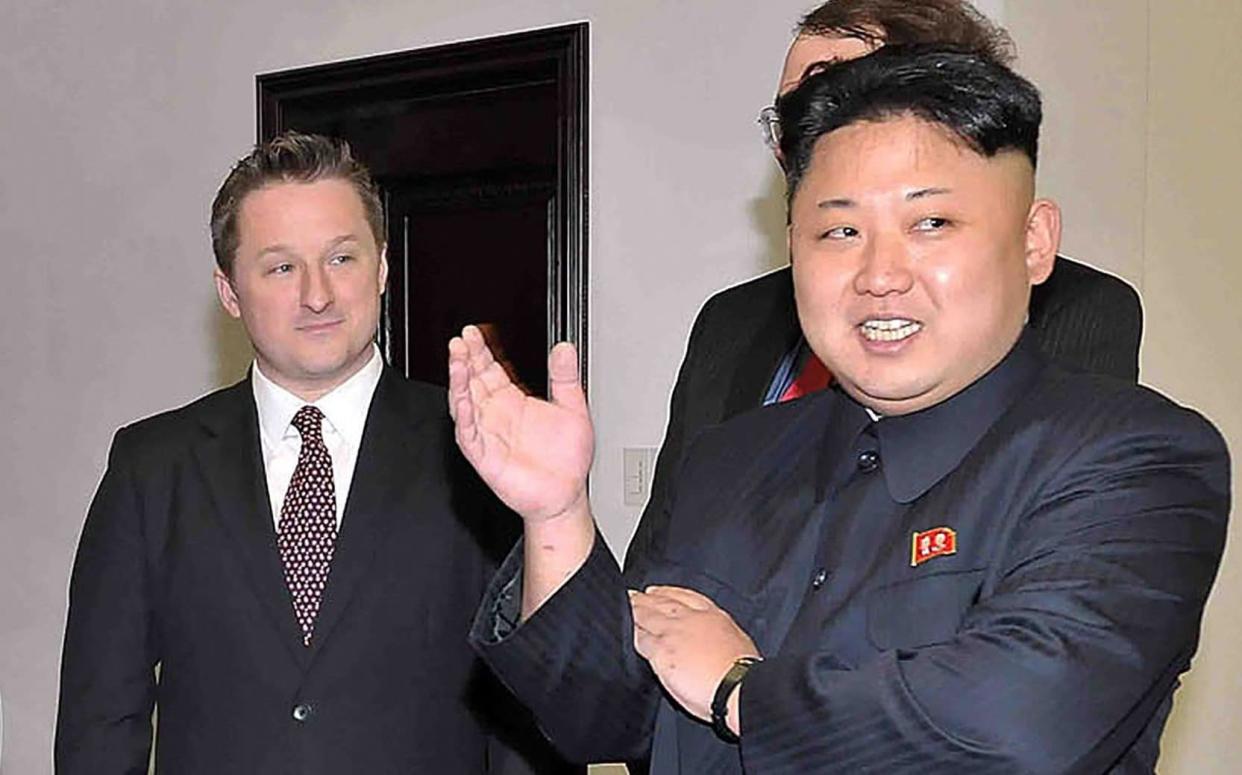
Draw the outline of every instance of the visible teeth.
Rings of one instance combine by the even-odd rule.
[[[863,322],[859,327],[863,337],[869,341],[898,341],[909,337],[921,330],[922,324],[918,322],[905,319],[893,318],[895,319],[872,319]]]

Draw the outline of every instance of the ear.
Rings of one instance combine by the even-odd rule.
[[[219,300],[225,311],[233,318],[241,318],[241,312],[237,294],[230,279],[218,266],[214,271],[213,275]]]
[[[1025,237],[1025,261],[1031,285],[1037,285],[1045,281],[1052,272],[1059,247],[1061,235],[1061,211],[1056,203],[1045,198],[1033,201],[1027,217]]]
[[[789,261],[792,265],[793,261],[792,243],[793,235],[792,233],[793,229],[793,223],[788,223],[786,229],[786,253]]]
[[[388,273],[387,248],[386,244],[380,248],[378,271],[378,282],[379,292],[381,295],[385,293]]]

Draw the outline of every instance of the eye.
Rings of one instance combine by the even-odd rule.
[[[281,275],[289,273],[293,270],[293,264],[286,262],[285,262],[274,265],[269,269],[269,273],[275,275]]]
[[[332,265],[340,265],[354,260],[354,256],[347,254],[337,254],[328,261]]]
[[[952,222],[948,218],[936,216],[930,216],[917,221],[914,227],[914,231],[929,232],[933,232],[942,231],[951,226]]]
[[[820,237],[824,239],[839,240],[857,238],[860,234],[859,230],[852,226],[844,225],[831,228],[824,232]]]

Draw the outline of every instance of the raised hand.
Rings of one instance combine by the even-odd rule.
[[[523,393],[493,356],[478,328],[469,326],[449,342],[449,409],[456,425],[456,441],[463,454],[498,497],[528,522],[549,520],[586,506],[586,482],[593,455],[593,430],[578,372],[576,351],[568,342],[556,345],[548,356],[550,402]]]

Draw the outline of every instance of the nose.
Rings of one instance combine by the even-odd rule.
[[[900,240],[878,236],[868,241],[861,254],[861,262],[854,280],[854,290],[861,295],[884,296],[904,293],[910,290],[913,283],[913,274],[908,252]]]
[[[334,295],[331,283],[326,268],[320,265],[313,265],[304,273],[301,289],[301,302],[303,306],[316,313],[324,312],[334,301]]]

